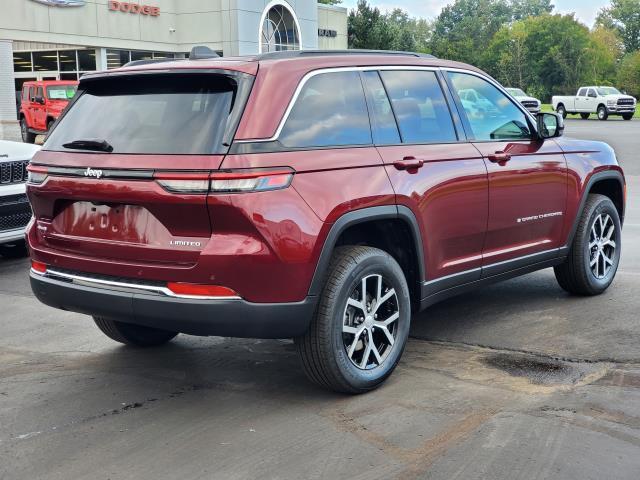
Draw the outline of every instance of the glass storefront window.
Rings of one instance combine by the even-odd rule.
[[[153,59],[153,53],[151,52],[137,51],[131,51],[131,61],[144,60],[149,60]]]
[[[58,51],[34,51],[33,54],[33,66],[35,71],[58,71]]]
[[[78,50],[77,52],[79,67],[79,71],[96,71],[96,50]]]
[[[77,66],[76,55],[76,50],[69,50],[67,51],[59,51],[60,71],[67,72],[74,72],[78,70]]]
[[[59,77],[60,79],[61,80],[77,80],[78,78],[78,74],[75,72],[71,73],[60,73]]]
[[[107,49],[107,69],[111,69],[118,68],[124,65],[130,61],[130,52],[127,50],[117,50]]]
[[[31,72],[32,68],[31,53],[29,52],[18,52],[13,54],[14,68],[14,72]]]

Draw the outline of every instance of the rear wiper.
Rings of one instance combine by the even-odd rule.
[[[113,146],[109,144],[106,140],[98,139],[81,139],[66,143],[62,145],[64,148],[81,150],[100,151],[111,153],[113,150]]]

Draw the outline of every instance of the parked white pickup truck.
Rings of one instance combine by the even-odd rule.
[[[608,87],[589,86],[580,88],[575,96],[552,96],[552,103],[553,109],[564,117],[568,114],[574,114],[579,113],[583,119],[588,119],[591,113],[596,113],[599,120],[607,120],[609,115],[621,115],[624,120],[631,120],[634,114],[637,102],[635,98],[631,96],[623,94],[614,87]]]

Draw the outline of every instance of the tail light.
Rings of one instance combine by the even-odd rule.
[[[35,261],[31,261],[31,269],[35,272],[39,274],[44,275],[47,271],[47,265],[43,263]]]
[[[41,184],[45,181],[48,176],[48,168],[43,166],[29,165],[27,166],[28,176],[28,183],[35,184]]]
[[[157,172],[153,175],[155,180],[168,191],[176,193],[207,193],[209,190],[209,172],[195,172],[191,173],[183,172]]]
[[[234,170],[215,172],[211,174],[211,193],[227,193],[248,192],[267,191],[287,188],[290,185],[293,178],[294,170],[290,168],[267,168],[263,169],[256,169]]]
[[[194,284],[188,283],[168,282],[167,287],[170,291],[177,295],[183,296],[204,297],[229,298],[239,298],[238,294],[233,290],[226,287],[216,285]]]

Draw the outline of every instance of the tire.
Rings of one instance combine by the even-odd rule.
[[[558,284],[567,292],[578,295],[591,296],[603,293],[609,286],[614,278],[619,264],[621,251],[621,227],[618,213],[613,203],[608,197],[598,194],[590,194],[586,200],[568,256],[564,263],[553,268]],[[610,259],[610,263],[605,260],[605,256]],[[592,265],[594,258],[596,263]]]
[[[141,347],[149,347],[158,346],[166,343],[173,339],[178,333],[113,320],[100,317],[93,317],[94,321],[100,330],[107,336],[113,340],[130,346]]]
[[[599,120],[604,121],[608,120],[608,112],[605,106],[604,105],[600,105],[597,110],[597,115]]]
[[[567,112],[563,104],[559,104],[556,109],[556,113],[560,114],[564,120],[567,116]]]
[[[623,119],[627,121],[632,120],[633,116],[633,114],[624,114],[622,115]]]
[[[589,119],[590,115],[589,113],[581,113],[580,115],[583,120],[585,120]]]
[[[18,241],[13,243],[0,245],[0,256],[6,258],[11,259],[22,258],[28,256],[28,250],[25,241]]]
[[[23,116],[20,121],[20,126],[22,139],[24,143],[35,143],[36,135],[29,131],[29,128],[27,124],[26,120]]]
[[[362,393],[375,389],[389,377],[397,365],[407,342],[411,316],[411,305],[408,286],[402,269],[389,254],[376,248],[360,246],[345,246],[336,249],[331,260],[326,281],[308,332],[302,337],[295,339],[305,373],[311,381],[325,388],[339,392],[355,394]],[[363,303],[362,290],[366,292]],[[367,308],[372,308],[371,313],[367,314]],[[384,320],[380,320],[378,315],[383,316]],[[374,302],[376,298],[383,301]]]
[[[55,122],[56,121],[52,119],[47,122],[47,135],[49,134]]]

